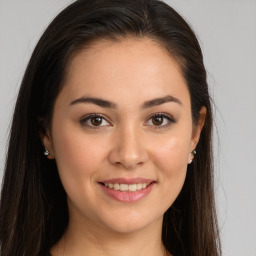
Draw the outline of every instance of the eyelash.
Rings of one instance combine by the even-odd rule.
[[[174,118],[167,114],[163,113],[156,113],[151,116],[150,117],[147,122],[150,120],[152,120],[152,118],[160,117],[167,120],[167,124],[158,126],[152,125],[154,129],[162,129],[168,127],[176,122],[174,119]]]
[[[96,126],[88,124],[87,125],[88,120],[89,122],[91,118],[95,118],[97,117],[101,118],[109,123],[103,115],[96,113],[94,114],[90,114],[84,117],[80,120],[80,123],[84,126],[85,126],[95,129],[99,129],[101,127],[103,126]],[[106,126],[105,124],[104,126]],[[108,124],[107,126],[109,126]]]
[[[93,129],[98,129],[105,126],[111,126],[109,125],[104,125],[96,126],[86,123],[92,118],[98,117],[103,119],[104,120],[109,123],[106,118],[102,115],[97,113],[93,113],[95,114],[90,114],[84,117],[80,120],[80,123],[81,125],[89,127]],[[174,119],[174,118],[167,114],[163,113],[155,113],[155,114],[149,117],[147,122],[150,122],[148,121],[153,119],[151,118],[161,117],[159,118],[167,119],[168,124],[158,126],[152,125],[154,129],[159,129],[167,127],[176,122]]]

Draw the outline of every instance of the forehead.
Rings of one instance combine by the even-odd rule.
[[[131,38],[127,38],[119,41],[102,40],[94,43],[79,52],[72,60],[68,70],[66,82],[64,88],[61,93],[73,98],[83,96],[83,94],[111,99],[112,97],[121,101],[130,98],[141,100],[147,100],[150,98],[160,97],[169,94],[176,94],[176,96],[189,98],[187,87],[178,64],[165,48],[156,42],[146,38],[141,39]]]

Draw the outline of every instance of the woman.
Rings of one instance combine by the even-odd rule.
[[[201,50],[194,33],[185,21],[170,7],[163,2],[155,0],[94,0],[78,0],[61,12],[48,27],[35,48],[24,76],[18,97],[13,118],[1,197],[0,218],[0,232],[1,255],[50,255],[54,256],[99,255],[176,255],[209,255],[216,256],[221,254],[214,198],[211,141],[212,119],[210,100]]]

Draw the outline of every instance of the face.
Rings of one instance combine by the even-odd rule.
[[[80,222],[86,225],[118,232],[130,232],[161,223],[164,212],[171,206],[181,190],[186,176],[187,165],[190,160],[191,152],[195,148],[198,141],[204,118],[202,113],[197,127],[193,126],[191,114],[191,105],[189,93],[184,79],[177,64],[165,49],[148,39],[138,40],[130,38],[119,42],[101,41],[95,44],[90,48],[79,53],[71,62],[64,87],[56,99],[51,127],[44,137],[43,142],[50,152],[50,158],[55,158],[62,183],[67,193],[70,218],[70,223]]]

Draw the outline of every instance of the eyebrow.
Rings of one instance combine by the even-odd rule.
[[[106,108],[116,109],[117,107],[117,105],[116,104],[106,100],[98,98],[88,97],[82,97],[80,98],[79,98],[71,102],[70,105],[74,105],[80,103],[91,103],[97,105],[101,107]]]
[[[70,105],[74,105],[80,103],[91,103],[104,108],[117,109],[117,104],[114,103],[110,101],[98,98],[90,97],[81,97],[71,102]],[[168,102],[172,102],[182,105],[181,101],[173,96],[168,95],[166,96],[157,98],[147,101],[142,104],[141,109],[145,109],[160,105],[161,105]]]
[[[182,105],[181,101],[178,99],[170,95],[166,95],[168,96],[153,99],[145,102],[143,104],[141,107],[141,109],[144,109],[156,106],[161,105],[168,102],[172,102],[176,103],[180,105]]]

